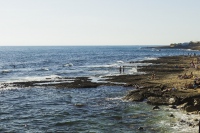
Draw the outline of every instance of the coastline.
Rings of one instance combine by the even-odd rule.
[[[134,91],[130,91],[124,98],[124,100],[135,101],[133,102],[147,101],[147,103],[156,106],[166,105],[170,105],[169,108],[181,113],[188,115],[191,115],[191,117],[188,117],[187,120],[179,119],[178,121],[183,123],[189,127],[196,129],[198,128],[198,119],[193,119],[192,116],[200,116],[198,115],[200,96],[200,87],[196,88],[184,88],[186,84],[192,84],[196,77],[200,76],[199,68],[194,68],[189,65],[192,60],[196,63],[198,56],[169,56],[167,57],[162,57],[155,60],[149,60],[134,62],[137,63],[148,63],[151,65],[145,66],[138,66],[138,72],[145,72],[145,74],[135,75],[126,75],[110,76],[102,77],[106,79],[102,82],[94,82],[88,77],[67,78],[63,78],[57,77],[54,79],[48,79],[41,81],[32,81],[20,82],[6,83],[1,86],[1,88],[12,87],[34,87],[36,86],[45,87],[49,86],[57,88],[64,88],[68,89],[73,88],[94,88],[100,86],[112,86],[119,85],[127,87],[132,87]],[[194,73],[192,77],[184,79],[180,79],[178,75],[184,75],[185,73],[188,75],[192,73],[190,72]],[[178,118],[175,113],[168,117],[174,117]],[[152,74],[155,74],[153,78],[152,79]],[[192,121],[188,120],[192,118]]]
[[[8,87],[24,87],[45,86],[43,87],[51,86],[57,88],[93,88],[104,85],[107,86],[112,86],[119,85],[127,87],[131,87],[136,88],[125,97],[126,100],[137,101],[142,101],[146,99],[149,104],[156,105],[179,105],[184,103],[188,101],[192,102],[196,98],[200,97],[200,86],[193,88],[192,85],[195,78],[200,78],[200,68],[194,68],[190,67],[190,63],[193,59],[194,63],[199,56],[171,56],[167,57],[162,57],[155,60],[148,60],[136,62],[137,63],[148,63],[151,65],[145,66],[138,66],[137,69],[138,72],[142,72],[144,74],[136,75],[127,75],[107,76],[103,77],[104,80],[96,82],[93,82],[91,78],[87,77],[66,78],[56,77],[53,79],[50,78],[38,81],[24,81],[8,83],[1,84],[1,89]],[[155,101],[154,97],[158,98],[162,96],[162,99],[167,98],[174,98],[173,102],[169,102],[168,99]],[[188,78],[181,78],[178,76],[187,74],[189,76],[192,72],[193,75]],[[193,112],[189,110],[185,111]],[[151,76],[154,75],[154,77]]]

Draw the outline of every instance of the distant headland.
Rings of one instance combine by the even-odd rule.
[[[184,49],[199,50],[200,50],[200,41],[195,42],[191,41],[190,42],[178,43],[173,43],[168,46],[155,47],[158,48],[169,48]]]

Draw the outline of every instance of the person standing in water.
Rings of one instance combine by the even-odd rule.
[[[121,74],[122,69],[121,65],[119,69],[120,73]]]

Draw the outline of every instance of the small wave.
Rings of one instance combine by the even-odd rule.
[[[62,79],[62,77],[57,75],[52,75],[48,76],[37,76],[29,77],[21,78],[23,77],[20,78],[11,80],[6,82],[7,83],[20,82],[35,81],[40,81],[45,80],[45,81],[57,79]]]
[[[121,61],[117,61],[117,63],[123,64],[125,62],[123,61],[119,60]]]
[[[198,131],[198,126],[197,126],[199,122],[200,116],[197,114],[192,114],[188,115],[188,114],[180,110],[174,110],[168,107],[167,107],[162,108],[166,111],[167,112],[165,112],[163,112],[164,114],[162,115],[166,115],[165,113],[168,112],[167,113],[168,115],[171,114],[172,114],[176,117],[174,119],[173,117],[173,122],[170,118],[166,118],[160,121],[158,124],[159,127],[168,127],[171,132],[174,133],[194,133]]]
[[[159,58],[149,57],[145,57],[145,60],[157,60]]]
[[[113,98],[106,98],[107,101],[120,100],[122,100],[123,97],[117,97]]]
[[[63,67],[70,67],[75,66],[71,63],[66,63],[68,64],[63,65]]]
[[[65,80],[61,82],[61,81],[56,82],[58,81],[51,82],[37,83],[33,84],[36,85],[55,85],[63,83],[73,83],[75,81],[72,79],[68,79],[70,80]]]
[[[99,77],[95,77],[92,76],[88,78],[91,79],[91,82],[98,83],[106,83],[109,82],[104,80],[109,78],[102,78],[101,76]]]
[[[186,49],[186,51],[200,51],[198,50]]]
[[[0,83],[0,91],[9,90],[13,90],[20,89],[20,88],[12,86],[12,85],[4,83]]]
[[[2,70],[1,73],[3,73],[3,74],[12,72],[12,70]]]
[[[42,68],[37,71],[49,71],[49,69],[47,68]]]
[[[118,67],[118,64],[114,63],[114,64],[100,65],[95,65],[83,66],[81,67],[94,68],[109,68]]]

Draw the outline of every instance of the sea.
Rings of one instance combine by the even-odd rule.
[[[171,109],[167,106],[161,106],[159,110],[152,110],[153,106],[149,105],[145,102],[138,102],[124,101],[123,97],[130,91],[135,89],[132,87],[124,87],[120,85],[112,86],[100,86],[96,88],[70,88],[72,89],[39,86],[23,88],[17,87],[2,87],[3,83],[8,83],[24,81],[37,81],[44,80],[49,78],[53,79],[59,77],[63,78],[88,77],[94,82],[98,82],[102,81],[104,76],[127,75],[135,75],[140,74],[137,70],[137,66],[150,65],[143,63],[138,63],[138,61],[147,60],[155,60],[162,56],[189,55],[200,55],[200,52],[187,49],[157,49],[145,46],[1,46],[0,49],[0,132],[13,133],[43,133],[47,132],[74,133],[139,133],[143,132],[148,133],[193,133],[198,132],[198,126],[191,127],[184,123],[180,123],[180,120],[189,120],[193,121],[194,118],[199,118],[198,114],[190,116],[183,112]],[[119,66],[130,66],[122,73],[119,72]],[[173,113],[175,118],[168,116]]]

